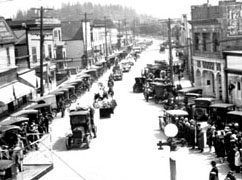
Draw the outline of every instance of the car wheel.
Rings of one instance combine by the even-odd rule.
[[[57,110],[56,109],[52,109],[52,116],[55,117],[57,116]]]
[[[70,96],[70,99],[72,103],[75,103],[77,99],[77,96],[73,94],[73,95]]]
[[[71,106],[71,100],[67,99],[68,100],[65,100],[64,104],[65,102],[65,107],[68,108]]]

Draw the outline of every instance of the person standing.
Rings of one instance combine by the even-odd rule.
[[[225,178],[225,180],[236,180],[236,178],[233,173],[233,171],[229,171]]]
[[[234,148],[235,153],[234,156],[234,164],[236,173],[239,173],[240,172],[241,160],[240,152],[237,146]]]
[[[212,168],[209,174],[209,180],[219,180],[218,169],[216,166],[216,162],[215,161],[211,161],[211,164]]]
[[[59,102],[59,107],[61,111],[61,117],[63,118],[65,115],[65,107],[64,98],[61,98]]]
[[[201,153],[204,151],[204,135],[202,131],[201,126],[202,125],[198,124],[198,130],[197,137],[198,143],[198,147]]]
[[[212,125],[210,125],[207,130],[206,133],[207,140],[207,144],[209,147],[209,152],[211,152],[213,143],[212,144],[213,140],[213,133],[214,129]]]

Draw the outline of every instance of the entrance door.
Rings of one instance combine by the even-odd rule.
[[[8,104],[8,110],[9,114],[13,113],[15,109],[14,108],[14,103],[12,102]]]

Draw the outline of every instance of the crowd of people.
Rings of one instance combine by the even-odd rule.
[[[216,165],[216,161],[220,163],[224,163],[227,162],[229,166],[230,170],[226,176],[226,180],[236,180],[234,173],[242,173],[242,133],[239,129],[239,123],[231,123],[227,125],[224,129],[218,129],[212,124],[208,124],[206,131],[202,131],[201,125],[192,119],[188,120],[188,118],[184,117],[175,117],[175,121],[178,128],[178,134],[176,137],[179,139],[183,139],[191,150],[199,150],[200,153],[204,152],[205,138],[206,137],[206,144],[208,147],[210,153],[215,153],[216,157],[214,162],[213,160],[211,164],[213,168],[210,173],[210,177],[209,180],[217,180],[213,172]],[[203,134],[206,133],[206,136]],[[217,172],[214,173],[217,174]]]
[[[237,173],[241,173],[241,167],[242,163],[241,159],[242,149],[242,133],[239,129],[239,127],[238,123],[231,123],[226,126],[223,130],[217,130],[213,125],[209,125],[209,127],[206,132],[207,136],[207,143],[209,147],[210,151],[214,146],[215,154],[222,164],[223,163],[224,163],[226,159],[228,163],[231,170],[236,172]]]

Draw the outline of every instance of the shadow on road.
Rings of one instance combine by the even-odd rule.
[[[57,140],[56,141],[53,145],[53,147],[52,145],[53,150],[58,151],[67,151],[66,146],[66,142],[67,138],[65,137],[61,137]]]
[[[52,149],[56,151],[75,151],[79,150],[78,151],[82,150],[86,150],[89,148],[86,148],[85,144],[82,144],[83,147],[72,147],[71,149],[67,150],[66,145],[67,137],[61,137],[57,140],[55,140],[57,141],[53,144]]]
[[[165,133],[162,133],[160,129],[156,129],[155,131],[154,129],[154,137],[159,140],[164,141],[167,139],[164,134]]]

